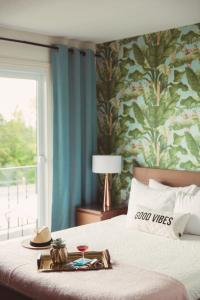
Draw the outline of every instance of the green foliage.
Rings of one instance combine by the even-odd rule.
[[[194,99],[194,98],[190,96],[182,100],[181,101],[181,105],[182,105],[188,108],[188,109],[193,107],[198,108],[196,107],[200,106],[200,101]]]
[[[182,78],[185,73],[184,71],[180,72],[182,71],[175,70],[174,73],[174,81],[176,82],[180,82]]]
[[[184,137],[183,135],[179,135],[176,133],[175,132],[173,136],[174,138],[174,145],[179,145],[182,141]]]
[[[144,116],[141,109],[138,104],[134,102],[133,105],[133,110],[136,118],[138,122],[139,123],[143,125],[144,125]]]
[[[7,167],[14,167],[21,166],[32,165],[36,164],[36,132],[34,128],[30,127],[26,127],[20,111],[16,111],[11,120],[7,121],[0,114],[0,168]],[[9,176],[10,180],[15,180],[21,171],[9,171]],[[35,176],[35,170],[28,172],[27,176],[29,181],[33,181]],[[0,175],[0,181],[7,180],[7,176],[5,172],[1,170]]]
[[[195,33],[195,32],[191,30],[192,31],[190,31],[187,33],[182,35],[181,40],[189,44],[189,43],[193,42],[197,39],[199,39],[200,35],[199,33]]]
[[[133,50],[136,61],[138,64],[143,65],[144,63],[145,58],[142,51],[138,45],[136,44],[133,45]]]
[[[191,68],[187,67],[185,68],[187,69],[185,69],[188,81],[188,82],[193,90],[200,94],[200,76],[197,75]]]
[[[130,179],[132,175],[132,165],[167,168],[200,170],[200,111],[199,107],[200,101],[200,23],[186,28],[174,29],[119,41],[98,45],[97,49],[103,58],[97,64],[97,71],[99,79],[97,83],[97,94],[99,129],[99,153],[118,153],[122,155],[125,161],[122,174],[113,181],[113,192],[116,196],[120,189],[127,191],[130,186]]]
[[[185,132],[185,135],[187,146],[191,153],[198,159],[198,158],[200,154],[199,150],[199,146],[196,142],[192,135],[188,132]]]
[[[143,73],[138,71],[137,69],[135,72],[134,70],[134,72],[129,74],[129,79],[131,79],[135,81],[139,81],[139,80],[143,79],[144,74]]]
[[[195,169],[196,165],[195,167],[195,163],[194,165],[191,161],[186,161],[188,162],[184,162],[180,164],[180,167],[185,170],[191,170]]]

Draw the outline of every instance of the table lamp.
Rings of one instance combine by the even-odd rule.
[[[92,169],[93,173],[104,174],[105,174],[104,192],[103,205],[103,211],[108,210],[110,210],[109,209],[111,205],[111,199],[109,181],[109,174],[120,173],[122,168],[122,159],[120,155],[93,155],[92,160]]]

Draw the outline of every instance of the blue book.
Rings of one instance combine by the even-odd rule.
[[[74,261],[73,260],[73,265],[76,266],[83,266],[88,264],[93,260],[91,259],[86,258],[82,259],[84,258],[80,258],[78,259]]]

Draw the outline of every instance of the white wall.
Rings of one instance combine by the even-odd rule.
[[[44,48],[31,45],[22,44],[11,42],[4,41],[0,40],[0,59],[6,58],[10,58],[12,60],[20,60],[36,62],[44,64],[48,64],[50,57],[50,52],[48,48]],[[52,44],[59,43],[83,49],[88,48],[95,50],[95,45],[92,43],[87,43],[81,42],[74,40],[70,40],[66,38],[51,37],[46,35],[39,34],[13,30],[1,27],[0,28],[0,37],[10,38],[17,39],[26,40],[32,42],[47,44]]]

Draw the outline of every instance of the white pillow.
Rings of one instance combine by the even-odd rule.
[[[186,225],[189,219],[190,215],[189,213],[185,214],[174,214],[173,212],[159,211],[154,210],[144,207],[140,206],[136,206],[134,209],[133,218],[127,222],[128,226],[138,230],[153,234],[159,235],[170,238],[176,239],[180,238],[183,234]]]
[[[192,185],[187,186],[183,187],[173,187],[166,185],[163,184],[153,179],[149,179],[149,187],[156,189],[165,190],[171,190],[169,189],[179,192],[177,191],[182,191],[182,192],[194,194],[199,191],[199,188],[195,185],[194,184]]]
[[[165,211],[173,211],[175,202],[175,200],[176,192],[171,190],[167,191],[153,189],[144,184],[137,180],[137,179],[133,178],[132,181],[131,185],[131,189],[129,199],[127,218],[132,218],[133,212],[134,209],[136,205],[141,205],[150,209],[153,209]]]
[[[174,213],[185,213],[189,212],[191,215],[190,219],[185,229],[185,233],[191,234],[200,235],[200,192],[199,192],[194,195],[187,194],[182,192],[179,192],[178,191],[174,209]]]

